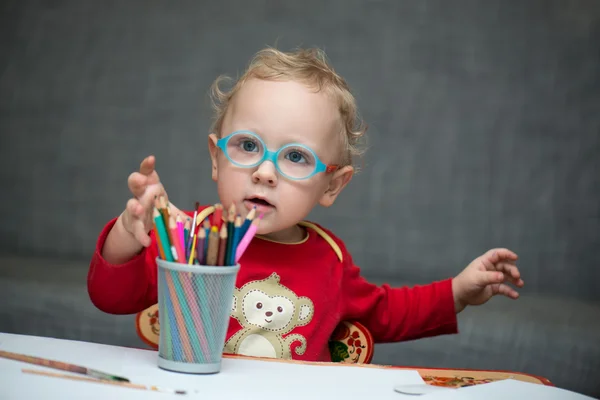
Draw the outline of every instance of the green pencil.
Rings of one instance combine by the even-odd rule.
[[[162,216],[156,207],[155,207],[153,211],[154,222],[157,228],[157,231],[159,235],[161,245],[163,249],[164,254],[167,261],[174,261],[171,248],[171,244],[167,233],[165,223]]]

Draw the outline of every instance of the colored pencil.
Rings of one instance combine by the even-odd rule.
[[[232,242],[232,246],[230,254],[229,263],[231,266],[235,265],[235,261],[236,249],[241,238],[240,236],[240,232],[242,223],[242,219],[240,215],[238,215],[235,220],[234,227],[234,237]]]
[[[236,209],[235,204],[232,204],[229,209],[228,213],[227,228],[228,232],[227,245],[227,249],[225,259],[225,265],[230,265],[231,254],[234,236],[234,225],[236,213]]]
[[[219,203],[215,205],[215,210],[212,216],[212,224],[213,226],[217,226],[217,228],[220,232],[221,227],[223,223],[222,217],[223,215],[223,206]]]
[[[206,265],[210,265],[212,266],[217,265],[218,252],[219,246],[219,232],[216,225],[211,228],[210,234],[207,241],[208,243],[208,248],[206,260]]]
[[[247,215],[243,223],[240,232],[242,238],[250,226],[255,217],[256,211],[256,206],[254,206]]]
[[[185,255],[185,249],[186,247],[184,229],[184,225],[182,215],[178,214],[176,219],[177,233],[178,238],[182,248],[183,254],[179,256],[186,260],[187,258]]]
[[[205,251],[204,251],[206,239],[206,234],[204,229],[200,229],[197,235],[198,239],[196,249],[196,260],[197,258],[199,264],[201,265],[205,265],[206,255]]]
[[[155,207],[153,211],[154,222],[158,232],[165,257],[166,261],[173,261],[170,243],[165,225],[163,218],[158,210]]]
[[[208,246],[209,242],[208,240],[210,235],[211,227],[210,217],[207,217],[203,222],[203,228],[205,231],[206,235],[206,239],[207,239],[204,243],[204,251],[206,255],[208,252]]]
[[[49,377],[60,378],[72,380],[113,385],[125,387],[127,388],[138,389],[167,393],[183,395],[187,394],[187,391],[183,390],[178,390],[161,387],[160,386],[137,384],[127,382],[102,380],[65,374],[62,374],[45,371],[29,369],[22,369],[22,373],[32,374]]]
[[[189,236],[190,237],[189,233],[191,226],[191,218],[189,217],[187,217],[184,226],[184,239],[186,251],[186,259],[188,255],[188,242],[190,242]]]
[[[155,224],[153,224],[153,228],[156,240],[157,247],[159,252],[160,256],[161,259],[165,259],[165,254],[162,245],[160,241],[160,237],[158,232],[157,225]]]
[[[69,363],[32,356],[4,351],[0,350],[0,357],[4,358],[28,363],[56,369],[80,374],[103,380],[125,382],[130,382],[128,378],[110,374],[78,365]]]
[[[171,226],[169,225],[170,219],[169,211],[167,202],[165,197],[163,196],[159,196],[158,201],[159,199],[159,206],[160,204],[159,211],[163,218],[168,237],[169,241],[169,243],[173,244],[173,240],[171,236]]]
[[[226,224],[222,224],[220,232],[219,246],[218,257],[217,265],[222,266],[226,265],[225,264],[226,249],[227,243],[227,228]]]
[[[193,240],[193,237],[195,233],[196,222],[199,205],[199,202],[195,202],[195,205],[193,219],[191,222],[189,233],[187,252],[187,258],[191,257]]]
[[[171,231],[173,240],[172,247],[174,257],[177,262],[183,263],[187,260],[185,256],[185,252],[183,247],[181,243],[181,238],[177,226],[176,221],[173,215],[170,215],[170,221]]]
[[[190,252],[188,260],[188,264],[192,265],[195,258],[196,258],[195,256],[196,250],[195,250],[197,238],[197,235],[194,234]]]
[[[160,239],[160,236],[157,225],[156,223],[153,223],[153,228],[155,235],[157,245],[158,249],[161,259],[166,259],[165,257],[164,248],[162,243]],[[159,198],[155,197],[154,204],[155,209],[159,209],[159,204],[158,199]],[[155,214],[153,212],[153,218],[155,218]]]
[[[263,216],[262,212],[259,217],[253,221],[241,240],[240,240],[238,245],[236,249],[236,254],[234,264],[237,264],[250,243],[252,239],[255,235],[258,228],[259,223]]]

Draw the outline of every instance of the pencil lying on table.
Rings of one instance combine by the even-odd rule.
[[[30,356],[22,354],[8,352],[0,350],[0,357],[9,359],[52,368],[80,374],[103,380],[123,382],[129,382],[129,379],[81,366],[64,362],[46,359],[39,357]]]
[[[68,379],[72,380],[96,383],[109,384],[124,387],[136,389],[148,390],[166,393],[179,394],[183,395],[188,393],[184,390],[179,390],[164,388],[152,385],[149,386],[141,384],[136,384],[128,382],[117,381],[101,380],[90,378],[57,373],[27,369],[22,369],[22,372],[25,373],[58,378]]]

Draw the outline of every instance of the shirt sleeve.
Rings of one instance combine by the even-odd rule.
[[[400,287],[394,288],[387,284],[379,286],[371,283],[361,276],[359,267],[354,265],[349,254],[345,251],[342,285],[343,300],[342,305],[343,310],[342,317],[346,320],[355,320],[366,326],[373,336],[375,342],[379,343],[404,341],[458,332],[456,316],[452,291],[452,279],[447,279],[425,285],[419,285],[412,287]]]
[[[144,249],[131,260],[123,264],[117,265],[108,263],[102,256],[102,250],[107,237],[118,218],[114,218],[104,228],[100,234],[90,264],[87,280],[88,293],[92,302],[98,309],[111,314],[132,314],[142,311],[157,302],[157,265],[155,260],[158,254],[157,245],[153,230],[151,233],[151,245]]]

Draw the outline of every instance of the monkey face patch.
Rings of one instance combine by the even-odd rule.
[[[279,331],[286,327],[291,321],[294,315],[294,305],[289,298],[281,296],[270,296],[260,290],[256,289],[248,292],[242,300],[242,307],[243,313],[248,323],[270,331]]]

